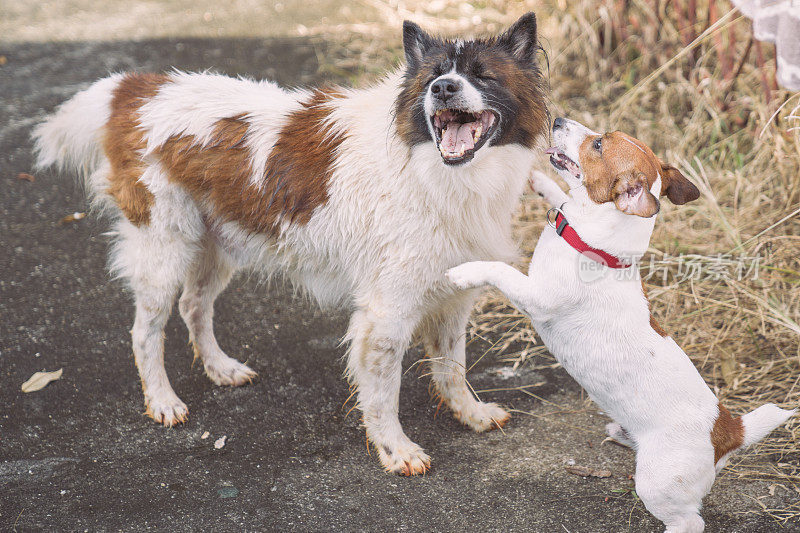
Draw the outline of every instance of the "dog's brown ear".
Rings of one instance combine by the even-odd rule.
[[[681,205],[699,198],[700,192],[698,188],[690,181],[676,168],[661,161],[662,190],[662,194],[665,194],[673,204]]]
[[[645,175],[640,172],[632,172],[619,177],[614,186],[612,193],[614,203],[619,210],[625,213],[647,218],[651,217],[658,213],[660,209],[660,203],[650,190],[648,186],[648,181]]]

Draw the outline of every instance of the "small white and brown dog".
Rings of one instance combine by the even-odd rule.
[[[186,420],[188,409],[171,388],[164,368],[163,331],[178,292],[182,290],[178,308],[209,379],[219,385],[243,385],[256,375],[251,369],[225,354],[218,345],[212,327],[213,303],[238,269],[286,277],[324,305],[346,305],[354,310],[348,332],[347,376],[358,389],[357,401],[368,437],[386,470],[409,475],[425,473],[431,459],[404,434],[398,418],[402,357],[415,334],[426,346],[436,392],[461,422],[478,432],[504,425],[510,415],[498,405],[477,401],[466,384],[464,332],[476,291],[458,290],[443,277],[448,268],[470,260],[509,260],[517,252],[511,236],[511,219],[536,156],[531,149],[547,130],[546,82],[536,61],[539,47],[535,14],[527,13],[502,35],[472,40],[445,40],[430,35],[411,22],[404,23],[403,38],[407,65],[370,87],[358,90],[340,87],[288,91],[272,83],[208,74],[119,74],[100,80],[65,103],[34,132],[40,166],[56,165],[82,170],[89,191],[114,219],[116,233],[110,261],[112,271],[127,282],[135,297],[136,317],[131,331],[133,351],[142,382],[147,413],[166,427]]]
[[[701,502],[731,452],[760,440],[794,413],[768,404],[736,419],[721,405],[684,352],[653,320],[636,263],[646,253],[662,194],[678,205],[699,198],[699,190],[676,169],[662,162],[644,143],[620,132],[599,134],[571,120],[555,119],[550,161],[570,187],[569,196],[547,176],[535,171],[530,185],[554,207],[555,218],[543,231],[531,260],[528,276],[502,262],[470,262],[448,270],[447,277],[462,289],[493,285],[528,316],[547,348],[614,421],[606,426],[610,437],[637,450],[635,488],[649,512],[665,523],[668,533],[702,532]]]

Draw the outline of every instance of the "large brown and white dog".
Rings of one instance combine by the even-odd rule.
[[[111,271],[127,281],[135,297],[136,314],[132,332],[133,353],[142,380],[147,414],[167,427],[185,420],[189,410],[171,388],[163,364],[163,331],[178,291],[183,288],[178,307],[209,379],[222,386],[248,383],[256,373],[220,350],[212,329],[213,303],[238,269],[253,269],[265,275],[282,274],[323,304],[345,304],[354,308],[346,338],[350,341],[346,373],[358,389],[358,400],[367,434],[386,470],[409,475],[424,473],[431,463],[428,455],[405,435],[397,418],[402,356],[416,333],[422,338],[429,355],[435,389],[460,421],[479,432],[503,425],[510,415],[497,405],[477,401],[466,385],[464,330],[475,292],[459,290],[443,277],[447,268],[470,260],[509,260],[516,252],[510,237],[510,220],[535,157],[531,148],[547,127],[545,82],[536,61],[538,46],[535,15],[529,12],[499,37],[473,40],[444,40],[428,35],[412,22],[403,24],[406,67],[362,91],[340,87],[288,91],[274,84],[207,74],[117,74],[100,80],[68,101],[34,131],[39,166],[75,167],[84,173],[88,190],[115,219],[116,238],[111,251]]]

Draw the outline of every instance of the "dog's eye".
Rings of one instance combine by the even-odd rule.
[[[602,138],[599,137],[593,141],[593,147],[596,151],[601,152],[602,152]]]

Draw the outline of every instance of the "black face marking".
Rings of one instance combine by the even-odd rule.
[[[473,154],[483,146],[495,146],[514,144],[531,147],[546,130],[549,123],[546,102],[547,84],[536,60],[536,55],[541,49],[537,41],[535,16],[531,13],[524,16],[502,36],[461,42],[431,37],[413,23],[404,24],[404,45],[406,49],[407,68],[396,104],[396,124],[401,138],[410,146],[430,142],[441,143],[443,128],[436,126],[436,117],[429,116],[424,106],[426,96],[436,78],[454,70],[480,93],[485,110],[493,116],[486,138],[475,140]],[[459,123],[483,120],[483,127],[487,124],[486,117],[473,112],[472,117],[460,115],[465,109],[447,107],[447,102],[437,102],[440,108],[452,113],[446,117],[458,117]],[[487,131],[473,129],[473,133],[481,135]],[[443,155],[444,163],[453,164]],[[466,162],[473,157],[469,153]]]

